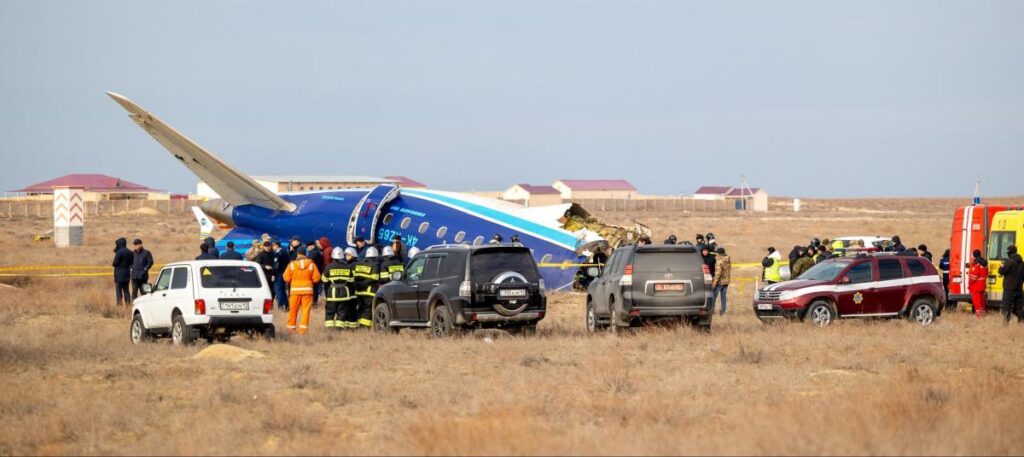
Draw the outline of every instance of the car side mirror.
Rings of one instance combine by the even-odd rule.
[[[851,283],[851,279],[849,277],[845,276],[840,279],[840,283],[844,285],[849,284]]]
[[[152,292],[152,285],[148,283],[146,283],[141,285],[141,291],[143,295],[151,294]]]
[[[394,271],[396,272],[392,272],[390,277],[392,281],[399,281],[403,279],[403,273],[399,271]]]
[[[588,267],[586,271],[586,274],[590,277],[596,277],[600,276],[600,269],[597,267]]]

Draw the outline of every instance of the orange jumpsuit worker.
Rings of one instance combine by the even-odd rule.
[[[968,276],[968,285],[977,319],[982,319],[986,309],[986,290],[988,274],[987,265],[987,261],[981,257],[981,250],[973,250],[973,260],[970,265]]]
[[[321,281],[321,274],[315,263],[305,256],[302,251],[298,251],[296,259],[290,262],[285,270],[283,278],[285,282],[290,285],[289,300],[289,317],[287,327],[288,332],[297,332],[302,335],[307,333],[311,308],[314,298],[314,289],[313,285]],[[301,315],[297,326],[297,314],[301,305]]]

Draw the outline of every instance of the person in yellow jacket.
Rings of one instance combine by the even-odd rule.
[[[762,278],[766,283],[771,284],[777,283],[782,281],[781,272],[781,254],[773,247],[768,247],[768,254],[762,261],[762,265],[764,268]]]
[[[372,327],[372,319],[371,308],[373,299],[376,294],[377,287],[380,282],[378,252],[376,247],[370,246],[366,251],[363,259],[356,262],[353,275],[355,279],[354,288],[356,299],[358,319],[357,324],[364,327]]]
[[[302,251],[298,249],[296,259],[290,262],[285,270],[283,278],[286,284],[290,285],[289,294],[289,316],[287,330],[291,332],[297,332],[302,335],[307,333],[311,308],[314,297],[314,285],[321,282],[321,273],[313,261],[306,257]],[[301,316],[297,315],[301,311]]]
[[[344,250],[340,247],[335,247],[329,256],[334,260],[325,267],[321,280],[326,287],[325,328],[353,328],[357,326],[354,316],[354,303],[355,297],[349,287],[354,279],[353,272],[357,254],[354,248],[349,248]],[[353,311],[347,310],[353,307]]]

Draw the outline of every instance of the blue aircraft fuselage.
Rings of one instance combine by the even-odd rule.
[[[354,234],[387,245],[394,235],[400,235],[407,248],[417,247],[421,249],[434,245],[467,243],[472,244],[486,243],[496,234],[500,234],[507,242],[512,235],[518,235],[522,243],[532,250],[548,289],[561,290],[571,288],[577,267],[568,265],[580,263],[584,258],[576,254],[577,242],[573,234],[565,230],[537,223],[479,201],[463,198],[454,193],[414,189],[402,189],[396,198],[375,208],[360,208],[364,220],[375,220],[376,224],[357,223]],[[305,240],[314,240],[326,235],[334,245],[345,245],[352,213],[371,189],[348,189],[301,194],[285,194],[280,196],[297,207],[294,211],[276,211],[253,205],[236,206],[231,213],[236,227],[219,241],[219,245],[231,241],[240,246],[246,246],[264,232],[284,240],[296,235]]]

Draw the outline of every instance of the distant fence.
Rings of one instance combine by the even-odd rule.
[[[736,200],[700,200],[689,197],[670,197],[666,198],[603,199],[573,199],[573,201],[589,211],[611,212],[616,211],[634,211],[689,212],[713,212],[736,211]]]
[[[162,214],[189,213],[191,207],[202,203],[197,200],[107,200],[85,202],[85,215],[86,219],[91,216],[120,215],[145,208],[153,209]],[[53,218],[53,202],[49,200],[10,200],[8,201],[0,201],[0,218]]]

